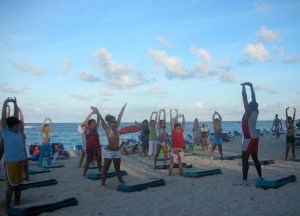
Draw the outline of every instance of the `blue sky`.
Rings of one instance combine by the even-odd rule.
[[[215,110],[219,112],[225,121],[240,120],[244,111],[243,109],[240,82],[251,81],[255,88],[260,113],[259,120],[272,120],[277,112],[280,118],[284,118],[286,106],[299,108],[300,91],[299,87],[300,51],[299,39],[300,35],[300,2],[295,0],[254,1],[178,0],[141,1],[116,0],[112,1],[90,0],[86,1],[36,0],[19,1],[13,0],[1,0],[0,5],[0,90],[1,108],[5,98],[15,96],[25,116],[25,122],[41,122],[46,117],[51,117],[54,122],[82,122],[90,111],[90,106],[97,106],[103,116],[110,113],[117,116],[122,106],[128,103],[122,120],[128,122],[141,121],[145,118],[149,119],[151,112],[165,108],[169,117],[169,109],[176,109],[185,114],[187,121],[193,121],[195,117],[202,121],[210,120]]]

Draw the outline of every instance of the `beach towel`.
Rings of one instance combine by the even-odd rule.
[[[274,188],[276,189],[283,185],[287,184],[287,183],[296,181],[296,177],[295,175],[285,174],[279,174],[274,176],[273,176],[263,180],[259,181],[256,182],[256,187],[259,188],[265,189],[265,190],[270,188]]]
[[[223,173],[221,171],[221,169],[210,169],[212,170],[196,171],[190,171],[184,172],[184,177],[190,177],[195,178],[207,176],[212,175],[219,174]]]
[[[29,170],[29,174],[32,175],[44,173],[47,173],[51,171],[47,169],[41,169],[39,170]]]
[[[158,164],[160,165],[155,165],[155,167],[153,168],[158,169],[169,169],[169,164]],[[183,168],[192,168],[193,166],[194,165],[190,164],[183,163]],[[178,164],[174,164],[174,167],[172,168],[179,168]]]
[[[21,216],[38,215],[45,212],[51,212],[58,209],[66,207],[73,206],[78,204],[78,200],[77,199],[72,197],[73,198],[69,198],[58,201],[53,201],[49,203],[47,200],[41,202],[41,201],[24,205],[15,206],[15,207],[8,209],[8,210],[7,214],[11,216]]]
[[[140,191],[151,187],[156,187],[160,186],[165,185],[165,181],[163,179],[157,178],[150,178],[148,179],[136,180],[132,182],[128,183],[122,184],[117,187],[117,191],[128,192]]]

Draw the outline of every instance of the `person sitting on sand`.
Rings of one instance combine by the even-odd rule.
[[[126,149],[129,144],[128,140],[126,139],[122,139],[122,142],[120,146],[121,150],[121,154],[124,155],[128,155],[130,154],[126,151],[128,150]]]
[[[119,139],[120,133],[118,132],[118,128],[120,125],[123,114],[126,107],[127,103],[125,103],[120,112],[117,119],[114,116],[110,115],[106,115],[105,120],[102,117],[100,113],[99,114],[101,121],[102,126],[104,130],[108,140],[108,144],[104,153],[104,165],[101,176],[102,186],[105,186],[107,174],[108,171],[112,162],[113,162],[115,170],[116,175],[120,183],[124,183],[120,168],[121,164],[121,155],[119,149]]]
[[[59,155],[62,155],[68,158],[70,158],[70,153],[69,152],[65,150],[60,148],[58,144],[54,144],[53,147],[53,149],[55,153],[59,153]]]
[[[39,156],[40,154],[39,146],[37,145],[36,144],[33,148],[32,153],[33,156]]]

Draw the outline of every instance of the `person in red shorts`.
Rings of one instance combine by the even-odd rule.
[[[243,142],[242,143],[242,168],[243,178],[240,184],[236,185],[245,186],[249,186],[249,183],[247,179],[248,175],[249,165],[248,161],[250,154],[254,162],[258,175],[258,180],[263,180],[261,172],[261,165],[257,155],[258,153],[259,134],[257,133],[256,126],[257,121],[259,112],[258,109],[258,103],[256,102],[256,98],[252,83],[248,82],[245,82],[241,84],[242,86],[242,95],[245,112],[242,119]],[[251,91],[251,97],[252,101],[248,102],[246,90],[246,86],[249,86]]]

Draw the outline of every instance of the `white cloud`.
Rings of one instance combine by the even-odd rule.
[[[88,72],[79,72],[78,74],[78,78],[83,81],[92,82],[97,82],[101,81],[101,79],[92,75],[87,73]]]
[[[281,62],[286,63],[296,63],[300,62],[300,56],[285,56],[284,53],[285,52],[284,48],[282,48],[278,50],[275,51],[278,52],[279,58]]]
[[[7,85],[2,83],[1,85],[0,83],[0,92],[8,93],[13,94],[20,94],[25,93],[25,91],[17,88],[13,88],[8,86]]]
[[[107,80],[108,84],[119,88],[124,88],[137,86],[145,83],[146,82],[142,74],[136,70],[134,66],[128,65],[119,65],[114,62],[112,58],[112,56],[108,51],[108,50],[104,48],[99,48],[94,54],[94,55],[99,61],[99,65],[98,65],[103,71],[104,76]]]
[[[260,43],[261,44],[249,44],[245,47],[244,52],[247,57],[254,60],[259,61],[269,61],[270,59],[269,53],[268,52],[264,46],[264,45]]]
[[[89,100],[93,98],[94,97],[89,97],[85,95],[77,94],[71,94],[70,96],[76,99],[83,100]]]
[[[160,87],[156,86],[158,87],[152,87],[154,88],[150,89],[150,92],[157,94],[162,94],[166,92],[164,88]]]
[[[263,83],[264,84],[261,84],[255,87],[254,89],[257,91],[266,91],[270,88],[269,87],[267,84]]]
[[[277,33],[276,33],[264,26],[262,26],[258,32],[256,34],[257,38],[262,42],[269,42],[273,43],[278,41],[279,39],[279,37]]]
[[[46,75],[46,71],[45,73],[44,69],[37,67],[32,67],[24,63],[19,64],[15,63],[13,63],[13,66],[18,70],[25,73],[30,73],[38,76],[42,76]]]
[[[230,63],[227,61],[223,61],[219,63],[218,66],[219,69],[222,69],[226,71],[230,71],[231,69]]]
[[[71,68],[71,64],[70,63],[67,59],[63,59],[63,72],[65,73],[69,72]]]
[[[148,54],[152,61],[161,66],[165,68],[167,77],[172,78],[177,77],[187,77],[188,75],[188,73],[185,68],[183,64],[183,60],[180,58],[173,56],[168,56],[168,54],[166,52],[162,51],[149,49],[148,52]]]
[[[172,47],[172,44],[164,39],[163,37],[156,37],[156,41],[161,45],[168,48]]]
[[[224,72],[221,76],[220,78],[221,82],[237,83],[240,83],[241,81],[239,77],[235,74],[232,72]]]
[[[254,5],[256,10],[259,11],[264,12],[262,11],[267,11],[271,10],[272,7],[271,4],[262,2],[255,2],[253,3]]]
[[[208,75],[216,75],[217,73],[217,71],[212,69],[211,63],[212,61],[212,59],[208,51],[202,48],[198,48],[194,45],[190,47],[191,54],[192,53],[198,57],[198,58],[204,62],[195,64],[196,75],[201,76],[199,77],[204,77]]]
[[[100,92],[100,95],[105,96],[111,96],[112,94],[108,88],[101,88],[99,92]]]

